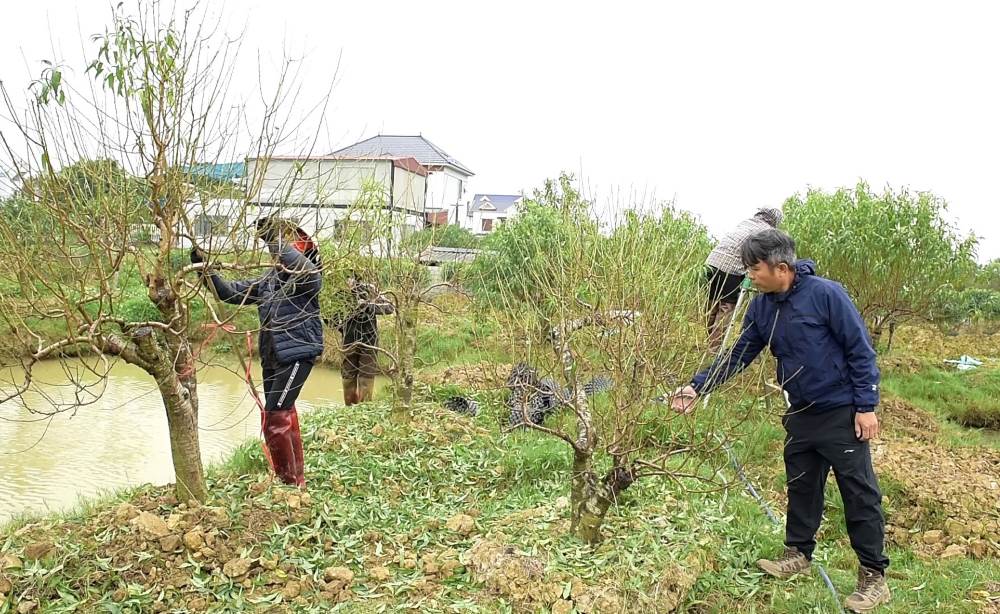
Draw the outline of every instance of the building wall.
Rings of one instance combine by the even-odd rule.
[[[366,182],[371,182],[388,190],[391,161],[385,160],[357,161],[327,160],[296,160],[272,159],[267,161],[249,160],[247,168],[247,183],[250,200],[256,202],[298,204],[303,203],[338,206],[348,206],[355,202]]]
[[[251,202],[297,205],[304,204],[328,207],[350,207],[356,204],[366,185],[370,185],[382,191],[388,201],[391,190],[393,206],[417,213],[424,211],[426,177],[394,165],[392,160],[295,160],[273,159],[268,161],[250,160],[247,167],[248,187]]]
[[[471,216],[466,214],[461,215],[461,225],[475,234],[488,234],[496,230],[498,226],[517,214],[517,205],[506,208],[504,211],[486,210],[479,210],[473,211]],[[483,230],[483,219],[493,220],[492,226],[492,230]],[[471,202],[466,206],[471,207]]]
[[[509,209],[501,212],[486,210],[475,211],[472,217],[472,221],[469,229],[475,234],[489,234],[497,229],[501,224],[506,223],[506,220],[510,218],[513,213]],[[484,230],[483,227],[484,219],[492,222],[491,230]]]
[[[195,230],[198,245],[210,251],[232,249],[263,248],[253,233],[253,222],[260,217],[277,213],[282,217],[296,221],[303,230],[318,240],[359,244],[372,255],[383,256],[393,252],[401,240],[424,227],[422,215],[405,212],[380,211],[375,217],[360,211],[341,208],[280,205],[272,206],[261,206],[236,200],[217,199],[204,202],[191,202],[186,207],[187,216]],[[191,247],[191,240],[178,228],[178,247]],[[209,225],[199,225],[199,219],[212,222],[210,231],[206,233],[198,232]]]
[[[421,215],[425,209],[425,190],[428,178],[402,168],[396,167],[392,169],[393,206]]]
[[[247,160],[247,178],[248,201],[214,201],[190,204],[188,214],[196,233],[203,233],[202,239],[219,245],[246,244],[256,241],[250,234],[250,225],[260,216],[276,213],[285,218],[295,220],[307,233],[321,240],[341,240],[343,230],[351,225],[368,227],[370,235],[390,238],[380,245],[373,241],[370,252],[384,256],[404,237],[422,228],[427,177],[394,165],[392,160],[272,160]],[[375,190],[375,201],[359,201],[367,185]],[[391,195],[393,208],[365,208],[364,205],[376,205],[382,197],[387,206]],[[208,236],[202,232],[214,226],[224,227]],[[232,229],[242,229],[239,234]]]
[[[461,204],[468,189],[468,183],[469,177],[453,169],[447,167],[439,171],[432,172],[429,177],[426,204],[428,209],[449,210],[449,220],[454,220],[456,204]],[[460,205],[460,213],[462,209]]]

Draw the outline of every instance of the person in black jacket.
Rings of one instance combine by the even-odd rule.
[[[866,612],[889,600],[890,592],[884,575],[889,562],[884,552],[884,519],[879,486],[870,455],[869,441],[879,436],[879,423],[875,411],[879,401],[880,372],[865,323],[842,285],[816,275],[812,260],[796,260],[794,240],[772,228],[753,235],[741,247],[741,259],[754,286],[762,293],[751,301],[735,346],[675,393],[672,405],[677,412],[690,413],[698,396],[708,393],[747,367],[766,346],[776,358],[777,378],[787,396],[789,408],[782,420],[787,436],[783,448],[788,496],[784,555],[774,560],[760,559],[758,564],[767,574],[782,578],[808,571],[824,506],[824,487],[831,468],[843,499],[847,532],[860,564],[857,588],[844,603],[851,611]]]
[[[315,245],[306,233],[289,221],[273,216],[256,220],[257,236],[267,244],[274,266],[258,279],[227,281],[206,266],[204,276],[220,300],[235,305],[257,305],[260,320],[259,347],[265,397],[262,428],[272,468],[283,482],[301,487],[305,485],[303,448],[295,402],[317,358],[323,351],[323,333],[319,307],[319,295],[322,282],[320,259]],[[191,253],[191,262],[196,263],[205,262],[205,256],[196,246]]]
[[[374,390],[374,379],[378,372],[377,350],[379,345],[377,316],[395,313],[395,307],[384,295],[380,294],[375,286],[361,281],[355,273],[347,279],[351,309],[347,316],[342,319],[331,318],[328,322],[342,333],[342,350],[343,354],[342,375],[345,405],[352,405],[371,400]]]

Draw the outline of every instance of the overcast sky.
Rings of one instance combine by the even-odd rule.
[[[775,205],[810,186],[831,189],[865,179],[872,185],[931,190],[946,199],[961,228],[981,236],[980,260],[1000,257],[997,170],[1000,166],[1000,38],[996,34],[1000,5],[982,2],[594,2],[370,2],[235,0],[208,6],[222,13],[230,31],[246,31],[237,75],[248,93],[257,85],[258,56],[266,68],[287,52],[305,59],[303,100],[321,99],[340,60],[336,84],[318,149],[325,152],[376,134],[422,134],[476,172],[469,193],[518,193],[566,170],[581,176],[589,193],[600,201],[634,192],[640,199],[675,199],[678,206],[696,212],[717,235],[759,206]],[[0,75],[9,89],[23,89],[44,58],[60,57],[70,66],[85,67],[80,39],[103,29],[110,13],[108,1],[6,2],[0,26]]]

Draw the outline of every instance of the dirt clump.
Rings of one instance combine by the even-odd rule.
[[[24,550],[24,556],[26,560],[33,561],[37,561],[45,558],[54,552],[55,548],[55,544],[51,541],[40,541],[27,545]]]
[[[320,584],[323,598],[332,602],[343,602],[349,600],[351,596],[351,587],[355,578],[354,572],[348,568],[341,566],[331,567],[324,570],[323,580]]]
[[[453,385],[468,390],[497,390],[504,387],[507,375],[511,371],[512,365],[481,362],[471,364],[450,366],[440,371],[429,373],[423,373],[418,376],[421,382],[433,385]]]
[[[926,441],[933,441],[940,432],[940,428],[935,418],[927,412],[916,407],[902,399],[896,398],[883,399],[880,414],[880,421],[883,432],[886,436],[905,436]]]
[[[370,578],[378,582],[384,582],[390,579],[392,574],[388,568],[384,566],[376,566],[370,570],[368,574]]]
[[[470,515],[459,513],[450,518],[445,525],[448,530],[464,535],[470,535],[475,529],[475,519]]]
[[[147,511],[143,511],[129,522],[138,529],[145,538],[160,538],[168,535],[172,532],[164,519]]]
[[[587,589],[581,594],[575,597],[573,603],[577,612],[581,614],[600,614],[606,612],[621,612],[625,609],[622,597],[617,589],[609,587],[592,587]]]
[[[898,352],[919,356],[933,362],[957,358],[962,355],[968,355],[984,360],[1000,357],[1000,332],[992,332],[984,334],[968,331],[953,335],[942,334],[930,327],[922,326],[907,326],[896,332],[895,338],[900,341]]]
[[[672,612],[678,609],[684,602],[688,594],[698,578],[701,568],[700,562],[690,558],[684,565],[679,564],[664,572],[654,586],[647,592],[646,597],[650,606],[655,606],[653,611],[662,612]]]
[[[240,579],[248,573],[252,565],[251,561],[247,559],[239,557],[236,557],[226,562],[223,567],[223,573],[228,577],[234,579]]]
[[[540,559],[518,552],[514,547],[488,540],[479,540],[467,552],[464,559],[476,580],[483,583],[490,591],[509,598],[520,603],[552,603],[553,599],[541,600],[538,593],[545,577],[545,565]]]
[[[0,571],[12,584],[10,592],[16,603],[34,602],[49,603],[61,599],[56,586],[39,586],[21,573],[22,560],[58,555],[61,551],[57,544],[73,544],[88,555],[60,559],[67,589],[77,594],[100,593],[125,600],[129,595],[107,593],[109,583],[118,586],[137,585],[160,597],[148,607],[153,611],[187,610],[204,611],[209,605],[202,593],[205,589],[204,578],[209,578],[209,588],[231,581],[250,591],[264,570],[252,553],[260,549],[274,527],[287,524],[294,514],[309,514],[304,496],[299,495],[302,509],[292,511],[287,504],[287,495],[280,503],[267,496],[246,498],[233,512],[233,517],[224,509],[191,502],[179,504],[165,486],[138,495],[130,502],[107,508],[83,520],[65,521],[54,524],[37,523],[23,527],[11,536],[11,550],[0,558]]]
[[[910,411],[908,421],[899,420],[887,434],[887,439],[873,445],[872,452],[874,463],[879,474],[886,476],[903,492],[893,498],[896,508],[888,518],[887,535],[894,544],[911,548],[917,555],[927,558],[972,556],[978,558],[1000,556],[1000,451],[979,448],[946,448],[927,436],[918,412]],[[887,421],[891,421],[894,415],[891,409]]]

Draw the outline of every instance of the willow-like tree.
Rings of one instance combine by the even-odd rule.
[[[71,410],[97,398],[112,362],[121,360],[143,369],[156,384],[166,413],[178,498],[203,500],[207,495],[198,436],[198,396],[195,339],[201,324],[191,316],[200,287],[193,272],[203,265],[190,265],[177,245],[200,234],[192,227],[191,202],[207,189],[189,174],[196,164],[271,152],[284,118],[286,74],[278,75],[279,92],[259,110],[232,106],[227,98],[239,45],[201,10],[174,14],[157,3],[139,3],[135,14],[113,9],[108,30],[93,37],[93,55],[76,68],[50,63],[23,98],[5,90],[8,121],[2,132],[3,175],[12,179],[15,193],[0,209],[0,287],[4,287],[0,321],[22,341],[24,377],[0,402],[10,401],[32,385],[32,367],[41,360],[84,355],[83,367],[65,369],[76,392],[70,401],[32,410],[49,413]],[[245,241],[246,219],[237,211],[229,242]],[[260,117],[252,127],[246,117]]]
[[[704,259],[711,245],[706,229],[689,216],[668,206],[646,213],[619,209],[612,232],[600,232],[588,203],[576,192],[571,181],[550,182],[527,201],[513,222],[503,225],[486,243],[485,251],[468,275],[480,299],[478,306],[497,319],[510,342],[509,353],[531,368],[516,367],[508,381],[512,429],[562,440],[571,450],[571,531],[586,542],[599,541],[608,510],[636,480],[657,476],[675,481],[680,489],[722,486],[719,469],[724,457],[717,452],[745,415],[737,408],[716,412],[709,409],[695,422],[667,411],[657,398],[679,386],[706,358],[702,280]],[[589,395],[588,384],[596,378],[610,378],[614,386],[607,392]],[[539,420],[538,398],[548,396],[546,416]]]

